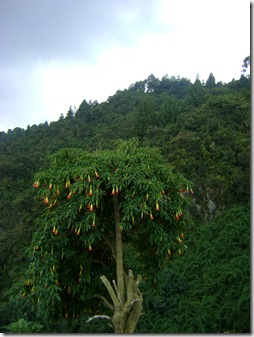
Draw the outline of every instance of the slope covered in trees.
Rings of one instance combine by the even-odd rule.
[[[91,152],[98,150],[112,150],[116,140],[137,138],[141,146],[154,147],[172,167],[173,172],[181,174],[193,184],[194,194],[190,211],[192,218],[192,229],[186,238],[188,249],[184,255],[170,260],[158,277],[135,260],[130,252],[131,248],[128,244],[124,245],[126,265],[140,274],[140,267],[149,277],[143,279],[142,286],[148,295],[144,297],[144,310],[147,314],[142,316],[137,326],[138,332],[223,332],[227,331],[246,332],[250,331],[249,310],[249,245],[250,161],[250,77],[243,76],[226,84],[217,83],[212,73],[204,84],[197,78],[193,85],[188,79],[164,76],[161,80],[152,75],[145,80],[134,83],[127,89],[118,91],[104,103],[83,101],[75,113],[70,109],[64,118],[62,114],[58,121],[29,126],[26,130],[19,128],[0,133],[0,230],[1,288],[0,323],[2,331],[14,330],[58,332],[112,332],[106,323],[84,323],[89,315],[86,311],[78,318],[73,319],[59,318],[50,323],[41,316],[22,295],[21,289],[26,281],[25,274],[29,261],[30,244],[36,228],[36,219],[42,214],[43,206],[36,196],[33,186],[35,173],[46,169],[51,155],[64,148],[76,148]],[[150,326],[149,316],[156,316],[156,324]],[[237,305],[231,305],[237,296]],[[91,309],[95,309],[91,299]],[[97,310],[102,311],[99,303]],[[184,318],[186,326],[182,324]]]

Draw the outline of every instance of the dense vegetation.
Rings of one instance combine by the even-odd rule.
[[[83,101],[75,113],[71,107],[65,116],[61,115],[58,121],[29,126],[25,129],[17,128],[0,133],[0,241],[1,283],[0,324],[2,332],[112,332],[106,321],[85,323],[91,311],[101,313],[101,303],[92,299],[88,300],[82,314],[74,318],[58,317],[50,321],[44,318],[37,305],[31,306],[28,296],[23,296],[27,269],[30,262],[31,244],[43,207],[33,187],[35,173],[47,169],[50,156],[63,148],[76,148],[91,152],[97,149],[110,150],[118,139],[128,140],[135,137],[141,146],[154,147],[172,167],[173,172],[179,173],[192,182],[194,193],[190,210],[192,217],[191,229],[185,239],[188,248],[184,255],[171,258],[157,275],[134,259],[129,244],[125,245],[125,264],[137,273],[143,268],[145,276],[140,286],[144,292],[144,312],[137,326],[137,332],[184,333],[207,332],[250,332],[250,123],[250,78],[243,73],[239,79],[225,84],[217,82],[211,73],[205,84],[197,78],[193,85],[188,79],[165,76],[160,80],[151,74],[146,80],[134,83],[127,89],[117,92],[104,103]],[[244,70],[249,64],[247,59]]]

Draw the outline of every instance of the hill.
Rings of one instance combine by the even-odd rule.
[[[216,82],[212,73],[204,84],[197,78],[193,85],[187,78],[177,78],[166,75],[160,80],[151,75],[146,79],[133,84],[127,89],[118,91],[104,103],[82,101],[76,113],[70,108],[66,115],[61,115],[58,121],[29,126],[26,130],[19,128],[0,133],[0,220],[1,303],[0,307],[2,328],[22,317],[33,322],[32,314],[23,303],[18,312],[14,293],[18,283],[22,282],[25,268],[28,262],[26,250],[30,243],[35,227],[34,222],[40,213],[41,207],[38,203],[32,186],[34,174],[47,166],[47,159],[49,155],[63,148],[80,148],[91,151],[98,149],[111,149],[115,140],[137,138],[141,146],[155,147],[171,165],[175,172],[181,173],[194,184],[194,197],[191,209],[194,233],[191,238],[196,242],[195,229],[214,223],[215,219],[230,211],[234,207],[249,207],[250,196],[250,78],[242,75],[239,80],[233,80],[226,84]],[[238,333],[249,328],[238,326],[234,328]],[[216,327],[221,331],[225,328],[217,323]],[[244,277],[245,286],[249,278]],[[225,330],[230,328],[228,321]],[[222,250],[225,243],[220,242]]]

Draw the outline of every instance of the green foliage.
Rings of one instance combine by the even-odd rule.
[[[172,123],[175,123],[177,115],[179,114],[180,110],[179,101],[174,97],[176,96],[166,96],[165,100],[161,107],[161,123],[164,125]]]
[[[215,78],[210,78],[212,86],[201,84],[198,78],[193,85],[185,78],[164,76],[161,80],[152,75],[146,79],[131,85],[128,90],[119,90],[104,103],[83,101],[76,113],[71,109],[69,115],[62,114],[58,121],[29,126],[25,130],[18,127],[7,132],[0,132],[0,264],[1,300],[0,305],[1,327],[6,326],[22,318],[29,322],[37,320],[48,331],[55,331],[53,322],[47,325],[40,315],[38,304],[34,299],[34,313],[28,304],[28,296],[22,299],[17,290],[17,284],[26,282],[30,277],[24,278],[25,271],[39,235],[35,234],[32,250],[30,246],[32,233],[44,227],[45,223],[40,217],[44,208],[41,200],[37,198],[32,185],[35,172],[48,170],[51,155],[64,148],[78,148],[89,152],[106,149],[114,149],[114,142],[120,138],[127,140],[135,136],[139,137],[140,145],[150,148],[155,146],[172,168],[172,174],[177,171],[193,182],[194,190],[194,202],[190,208],[194,221],[193,228],[204,222],[209,226],[211,221],[217,213],[224,212],[241,203],[249,206],[250,198],[250,94],[249,57],[243,61],[243,73],[238,80],[233,79],[227,84],[215,83]],[[126,264],[137,271],[141,266],[147,277],[143,284],[146,295],[152,289],[147,297],[152,298],[157,285],[162,284],[164,279],[155,277],[155,263],[157,255],[138,255],[138,249],[144,249],[149,240],[148,236],[140,230],[137,235],[132,236],[125,230]],[[80,273],[80,257],[76,253],[79,248],[74,231],[71,239],[67,241],[58,235],[59,243],[69,251],[69,256],[62,268],[65,268],[66,286]],[[87,252],[81,243],[81,256],[89,256],[86,267],[96,280],[89,284],[97,290],[101,281],[97,277],[103,263],[91,264],[91,255],[95,261],[102,252],[98,250],[99,240],[96,248],[93,243],[93,251]],[[78,318],[58,320],[56,332],[72,331],[77,332],[86,319],[81,316],[81,322]],[[96,311],[100,303],[98,299],[92,298],[84,290],[84,296],[79,296],[79,289],[76,285],[70,298],[80,304],[87,303]],[[57,238],[49,231],[41,236],[42,246],[49,250]],[[167,323],[161,321],[161,330],[180,331],[169,319]],[[204,317],[196,311],[196,301],[186,300],[195,316]],[[55,289],[52,278],[51,283],[56,295],[73,307],[69,300]],[[152,332],[152,318],[143,325],[144,331]],[[192,233],[190,242],[199,240],[199,231]],[[171,279],[178,283],[179,273],[172,270]],[[110,248],[106,249],[104,264],[109,263]],[[242,283],[246,297],[249,292],[246,279]],[[186,256],[171,261],[173,266],[177,266],[176,260],[186,261]],[[228,323],[228,331],[241,330],[240,326],[233,328]],[[140,215],[133,205],[129,210],[137,214],[135,221]],[[113,273],[113,262],[107,270],[109,274]],[[236,295],[232,292],[228,292],[228,300]],[[142,256],[151,262],[143,265]],[[205,323],[200,320],[200,330],[204,329]],[[52,268],[49,259],[44,268]],[[226,246],[222,243],[220,250],[226,252]],[[145,317],[150,317],[149,312],[142,317],[141,324]],[[70,274],[71,267],[75,268],[75,274]],[[172,299],[185,294],[174,294]],[[215,307],[214,315],[221,312]],[[147,307],[154,314],[154,307]],[[43,267],[43,260],[39,260],[39,265]],[[188,243],[188,252],[193,249]],[[94,323],[90,323],[89,328],[93,329]],[[233,269],[232,265],[228,263],[228,268]],[[50,299],[50,286],[47,292]]]
[[[28,295],[36,305],[41,315],[55,320],[61,312],[64,317],[76,316],[86,307],[89,299],[100,287],[97,281],[101,273],[105,271],[110,272],[111,260],[111,252],[114,257],[114,216],[112,196],[118,194],[121,219],[118,230],[122,231],[124,240],[130,240],[141,260],[149,260],[148,271],[154,266],[163,264],[168,257],[175,253],[182,255],[187,247],[182,242],[181,238],[189,221],[187,210],[188,198],[184,197],[182,190],[187,194],[192,192],[190,183],[181,176],[172,173],[171,169],[156,149],[138,147],[136,139],[126,142],[120,141],[114,150],[104,150],[93,152],[87,152],[77,149],[64,149],[49,158],[49,167],[46,171],[36,174],[34,186],[38,191],[38,195],[47,207],[37,222],[37,230],[33,237],[32,247],[30,252],[32,260],[22,296]],[[96,309],[88,305],[86,312]],[[140,241],[140,235],[145,237],[146,241]],[[95,261],[100,261],[102,268],[97,265]]]
[[[201,106],[205,101],[206,97],[206,93],[205,89],[202,85],[199,79],[197,78],[193,85],[191,87],[189,91],[189,104],[191,104],[195,106],[196,107]],[[187,100],[188,102],[188,99]]]
[[[246,71],[247,73],[249,66],[250,68],[250,56],[248,56],[244,59],[242,67],[242,73],[246,74]],[[249,75],[246,76],[249,77]]]
[[[80,105],[75,115],[76,118],[84,120],[86,122],[90,120],[91,105],[88,104],[86,100],[84,100]]]
[[[208,205],[212,202],[216,205],[216,210],[222,210],[238,203],[240,200],[248,203],[250,192],[249,188],[250,180],[249,172],[250,162],[250,102],[240,93],[236,94],[224,93],[221,95],[208,95],[204,104],[194,110],[191,114],[188,112],[183,112],[179,114],[177,122],[183,127],[163,146],[163,152],[168,155],[169,161],[175,164],[178,171],[183,173],[188,178],[197,183],[198,188],[195,188],[197,204],[201,205],[201,210],[205,219],[209,219],[212,215]]]
[[[135,125],[136,133],[139,138],[140,138],[144,137],[145,133],[145,132],[149,126],[155,125],[154,101],[152,97],[147,97],[142,101],[138,110]]]
[[[231,332],[246,333],[250,332],[250,210],[244,206],[239,206],[225,212],[205,226],[200,226],[197,230],[190,234],[188,240],[189,248],[188,252],[183,258],[174,260],[170,266],[162,271],[158,289],[157,297],[151,297],[147,305],[149,312],[141,318],[138,327],[138,332],[183,333],[216,333]]]
[[[216,85],[216,81],[214,76],[211,72],[206,82],[206,87],[209,88],[214,88]]]
[[[41,332],[42,328],[43,328],[39,323],[27,322],[27,321],[23,319],[20,319],[16,322],[14,322],[8,325],[6,328],[9,334],[10,333],[14,334],[19,333],[36,333]]]

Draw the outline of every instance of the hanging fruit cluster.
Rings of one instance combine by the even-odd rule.
[[[141,224],[146,220],[151,220],[155,224],[162,219],[161,226],[169,226],[173,221],[173,226],[181,226],[183,214],[183,210],[182,204],[187,196],[193,194],[193,191],[188,184],[182,188],[177,188],[168,181],[164,184],[163,179],[163,175],[160,171],[158,180],[156,175],[150,177],[151,165],[149,164],[143,173],[142,169],[141,182],[137,182],[134,178],[136,173],[131,168],[130,170],[121,168],[114,164],[114,168],[106,163],[105,168],[99,170],[95,167],[93,159],[91,159],[91,166],[85,168],[81,165],[71,171],[67,165],[64,172],[56,177],[49,176],[40,179],[36,179],[33,185],[37,190],[40,186],[44,204],[54,211],[55,206],[61,205],[66,201],[70,202],[68,209],[71,209],[78,214],[79,221],[70,225],[74,234],[83,238],[82,232],[86,232],[91,229],[95,234],[95,229],[100,222],[100,217],[99,213],[104,205],[101,201],[104,196],[118,197],[120,208],[121,206],[121,223],[118,227],[121,231],[129,229],[133,226]],[[52,231],[53,235],[58,235],[58,230],[55,225]],[[168,256],[171,256],[173,250],[168,246],[167,251]],[[106,207],[113,207],[113,203],[109,200]],[[92,249],[91,244],[87,243],[88,252]],[[183,239],[179,236],[179,240]]]
[[[35,181],[33,185],[33,187],[38,188],[39,188],[40,184],[40,182],[39,181]]]
[[[182,210],[180,210],[177,212],[176,213],[175,217],[177,221],[181,218],[183,214]]]
[[[58,228],[57,230],[55,224],[54,227],[52,231],[53,234],[56,235],[58,234]]]
[[[99,180],[100,176],[97,170],[86,172],[81,175],[75,175],[74,178],[68,177],[63,178],[59,176],[55,179],[51,177],[51,180],[47,177],[36,179],[33,185],[35,189],[39,189],[39,195],[41,195],[43,203],[48,206],[49,209],[54,211],[54,207],[64,203],[65,200],[73,201],[70,205],[71,209],[73,205],[77,205],[76,211],[83,212],[84,216],[77,226],[74,225],[73,232],[76,236],[80,236],[82,231],[82,223],[91,228],[96,228],[96,213],[95,211],[99,204],[100,182]],[[55,223],[52,227],[52,234],[57,237],[58,234],[58,229]],[[91,244],[87,243],[88,252],[92,250]],[[115,189],[118,194],[118,187]],[[74,207],[73,210],[75,212]]]
[[[189,187],[191,186],[187,185],[186,188],[182,188],[180,191],[180,196],[183,198],[187,197],[189,195],[193,195],[194,193],[193,189]]]

